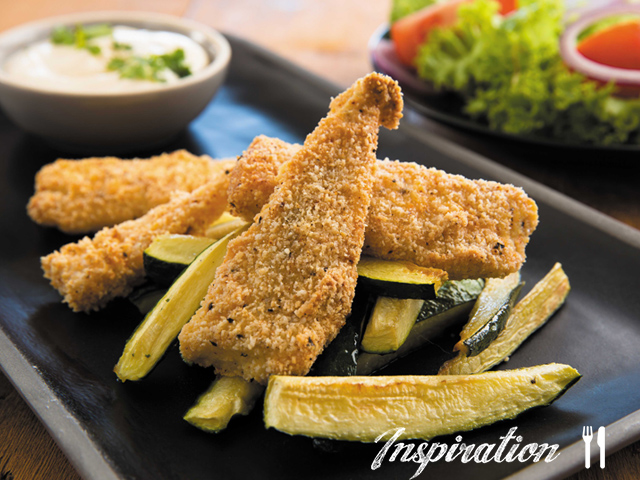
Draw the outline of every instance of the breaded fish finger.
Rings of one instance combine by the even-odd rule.
[[[235,375],[265,383],[271,374],[306,374],[325,345],[333,339],[344,323],[351,306],[357,278],[356,265],[359,259],[364,238],[365,221],[370,200],[379,124],[395,129],[401,116],[402,100],[399,88],[393,80],[380,74],[370,74],[332,101],[330,112],[307,138],[301,150],[282,166],[277,178],[277,187],[248,231],[230,243],[226,256],[200,308],[179,335],[181,352],[184,360],[206,366],[213,365],[219,374]]]
[[[143,252],[158,235],[171,233],[178,234],[203,232],[209,224],[221,215],[227,206],[225,193],[228,182],[228,175],[221,171],[207,183],[190,193],[176,192],[168,203],[157,206],[138,219],[127,221],[110,228],[101,229],[92,239],[85,237],[76,243],[68,244],[40,260],[47,278],[73,310],[88,312],[105,306],[111,299],[127,295],[133,288],[144,281]]]
[[[231,170],[236,160],[214,161],[208,156],[196,156],[184,150],[172,152],[146,159],[123,160],[113,157],[72,160],[60,159],[44,167],[36,174],[35,191],[27,206],[28,215],[37,223],[47,226],[54,226],[67,233],[81,233],[94,232],[102,228],[140,217],[155,206],[168,202],[173,191],[190,192],[203,184],[220,170]]]
[[[450,279],[500,277],[519,270],[525,260],[525,248],[538,223],[537,205],[520,188],[495,182],[469,179],[412,163],[384,160],[378,160],[374,182],[373,195],[368,217],[364,248],[366,254],[382,259],[408,261],[424,266],[447,270]],[[274,189],[278,170],[282,164],[299,150],[301,146],[261,136],[256,138],[239,160],[231,175],[228,197],[231,213],[249,220],[253,219]]]

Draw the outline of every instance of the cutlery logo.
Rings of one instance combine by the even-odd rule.
[[[591,426],[583,426],[583,434],[582,436],[585,443],[585,468],[590,468],[590,460],[591,454],[590,447],[593,436],[593,430]],[[597,438],[596,442],[599,447],[600,451],[600,468],[603,469],[605,468],[605,427],[601,426],[598,430],[597,434]]]

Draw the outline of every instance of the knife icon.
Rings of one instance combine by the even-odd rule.
[[[600,451],[600,468],[603,469],[605,468],[605,427],[601,426],[598,430],[597,435],[597,443],[599,447]]]

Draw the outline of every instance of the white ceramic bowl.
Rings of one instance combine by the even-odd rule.
[[[224,80],[231,56],[231,48],[223,36],[205,25],[173,16],[143,12],[114,12],[83,13],[54,17],[22,25],[0,34],[0,104],[8,117],[25,130],[69,149],[91,152],[119,152],[159,146],[174,137],[206,107]],[[37,87],[22,85],[3,69],[4,63],[11,54],[32,43],[47,38],[54,27],[62,25],[92,24],[105,23],[181,33],[199,43],[207,52],[211,61],[204,69],[173,84],[149,91],[129,93],[64,93]]]

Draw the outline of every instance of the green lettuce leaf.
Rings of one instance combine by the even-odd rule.
[[[391,10],[390,19],[391,23],[392,23],[399,19],[423,8],[430,5],[437,3],[438,0],[393,0]]]
[[[564,9],[563,0],[520,0],[520,9],[505,18],[498,14],[499,4],[493,0],[477,0],[459,7],[459,19],[455,26],[447,28],[437,28],[430,32],[428,40],[420,49],[416,61],[419,76],[443,91],[457,92],[465,98],[465,113],[499,131],[520,135],[535,135],[561,139],[566,141],[598,144],[639,143],[640,100],[614,97],[614,85],[601,85],[571,71],[564,65],[559,52],[559,38],[564,27],[563,23]]]

